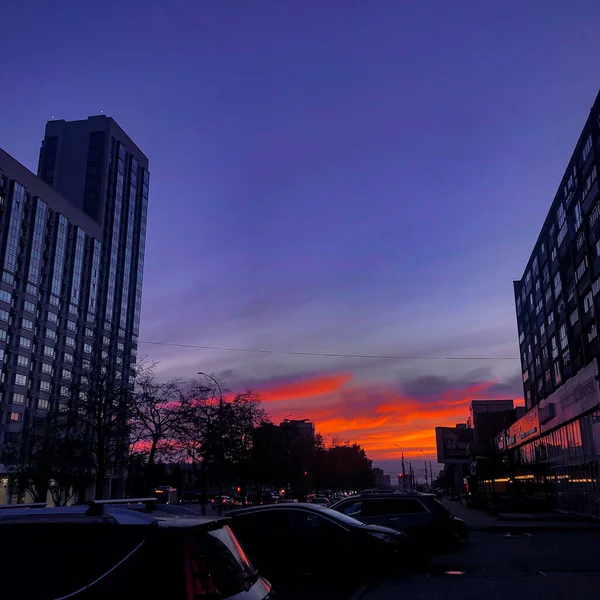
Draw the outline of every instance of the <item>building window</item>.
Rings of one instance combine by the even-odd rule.
[[[541,298],[536,307],[536,314],[539,314],[541,311],[543,307],[543,300],[542,302]]]
[[[75,342],[74,338],[68,336],[66,337],[65,338],[65,345],[68,346],[73,347],[75,346]]]
[[[551,261],[553,262],[556,260],[557,256],[557,248],[555,247],[553,247],[551,253]]]
[[[576,243],[578,252],[584,246],[585,242],[585,235],[583,231],[582,230],[577,237]]]
[[[24,311],[31,313],[35,313],[35,304],[29,301],[25,301],[23,307],[24,307]]]
[[[55,354],[54,348],[53,348],[49,346],[44,346],[43,352],[45,356],[49,357],[54,358]]]
[[[549,287],[546,289],[545,298],[547,303],[551,301],[552,297],[552,291],[551,287]]]
[[[84,343],[84,353],[92,354],[92,347],[91,345],[86,343],[85,345]]]
[[[586,255],[579,265],[576,271],[576,281],[579,282],[585,273],[586,270],[588,266],[588,260]]]
[[[9,320],[9,312],[3,309],[0,309],[0,321],[3,321],[8,322]]]
[[[32,343],[30,339],[22,336],[19,339],[19,346],[23,348],[29,349],[30,348]]]
[[[65,353],[63,356],[63,361],[67,363],[73,363],[73,355],[69,353]]]
[[[543,322],[540,326],[539,330],[540,332],[540,336],[544,336],[545,334],[545,325]]]
[[[19,404],[21,405],[25,403],[25,395],[21,393],[13,393],[12,396],[12,403],[15,404]]]
[[[591,134],[590,134],[587,139],[584,147],[582,153],[582,162],[585,162],[591,150],[593,145],[592,138]]]
[[[593,324],[588,335],[588,341],[590,342],[597,337],[597,325],[595,324]]]
[[[571,314],[570,316],[570,320],[571,326],[575,325],[579,318],[578,311],[577,307]]]
[[[71,378],[71,372],[65,369],[63,369],[62,372],[62,378],[66,380],[70,380]]]
[[[523,382],[525,382],[529,379],[529,375],[528,371],[526,371],[522,374],[522,378]]]
[[[568,346],[568,340],[567,335],[566,324],[563,324],[559,330],[560,346],[563,351],[565,347]]]
[[[58,316],[56,313],[49,311],[48,310],[47,317],[48,321],[49,321],[56,324],[58,321]]]
[[[51,340],[56,340],[57,336],[56,332],[54,330],[47,328],[46,327],[45,333],[46,337]]]
[[[49,299],[49,303],[54,306],[59,307],[60,305],[60,301],[58,297],[54,295],[51,294]]]
[[[61,386],[60,391],[61,398],[62,397],[67,397],[70,395],[69,392],[69,387],[65,386]]]
[[[559,362],[555,362],[554,365],[554,376],[555,384],[557,384],[558,385],[561,381],[560,365]]]
[[[554,335],[551,339],[551,341],[552,355],[553,359],[557,357],[558,353],[558,350],[556,338]]]
[[[554,321],[554,316],[553,312],[550,312],[548,315],[548,326],[552,325],[552,324]]]
[[[593,306],[593,296],[591,292],[589,292],[584,298],[583,300],[584,312],[587,313]]]
[[[574,209],[574,220],[575,230],[577,231],[580,227],[582,224],[583,220],[580,203],[576,203]]]
[[[7,331],[2,329],[0,329],[0,341],[6,341],[7,339]]]
[[[6,271],[2,271],[2,281],[9,284],[10,285],[14,285],[14,276],[10,273]]]
[[[27,367],[29,366],[29,358],[25,356],[19,355],[17,357],[17,364],[18,366]]]
[[[558,297],[562,290],[562,285],[560,277],[560,273],[557,273],[554,279],[554,289],[555,297]]]
[[[49,393],[51,389],[51,386],[50,382],[46,381],[41,381],[40,384],[40,391]]]
[[[27,386],[27,377],[24,375],[20,374],[16,374],[15,377],[15,385],[26,386]]]
[[[37,296],[38,291],[36,286],[30,283],[29,282],[26,286],[26,292],[31,295],[36,296]]]
[[[67,323],[67,329],[71,330],[72,331],[76,331],[76,323],[72,321],[68,320]]]
[[[88,338],[92,338],[94,337],[94,333],[92,329],[86,328],[85,331],[85,337]]]
[[[49,401],[45,399],[38,399],[37,404],[37,408],[40,410],[48,410],[49,406]]]
[[[87,371],[88,370],[91,368],[91,361],[87,359],[83,359],[82,364],[82,368]]]
[[[539,279],[536,279],[535,284],[535,288],[536,292],[540,291],[541,286],[540,281]]]
[[[544,360],[548,360],[548,347],[546,346],[545,345],[542,349],[542,355]]]
[[[110,345],[110,338],[106,336],[103,336],[103,344],[106,345]]]
[[[2,301],[10,304],[12,300],[12,294],[9,292],[5,290],[0,290],[0,301]]]
[[[10,421],[13,422],[20,422],[21,420],[21,414],[17,412],[11,412],[10,415]]]
[[[598,294],[600,291],[600,278],[597,278],[592,284],[592,292],[594,296]]]
[[[570,363],[570,352],[567,348],[563,354],[563,364],[564,366],[568,366]]]
[[[34,326],[34,324],[31,320],[23,318],[22,321],[21,326],[22,324],[22,328],[29,330],[33,330]]]
[[[53,368],[51,364],[47,363],[42,363],[41,368],[41,372],[47,374],[52,374]]]

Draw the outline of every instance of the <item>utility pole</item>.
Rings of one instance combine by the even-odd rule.
[[[430,459],[429,463],[430,473],[430,479],[432,485],[433,483],[433,479],[432,466],[432,462]]]
[[[403,480],[402,487],[404,488],[406,487],[405,482],[405,475],[406,477],[405,468],[404,454],[402,451],[402,482]],[[405,491],[405,488],[404,490],[401,491]]]

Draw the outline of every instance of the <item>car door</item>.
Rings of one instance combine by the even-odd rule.
[[[426,507],[418,499],[408,498],[371,498],[369,499],[364,499],[361,509],[361,513],[360,520],[365,523],[387,526],[410,535],[420,530],[423,531],[429,526],[430,514]]]

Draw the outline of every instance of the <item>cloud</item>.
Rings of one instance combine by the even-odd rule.
[[[435,427],[464,423],[469,416],[469,402],[474,399],[502,399],[513,396],[517,403],[522,403],[514,378],[499,381],[489,380],[472,381],[472,373],[463,382],[460,378],[426,377],[414,378],[402,384],[389,384],[369,385],[355,381],[349,373],[336,373],[325,376],[319,375],[307,378],[277,382],[255,387],[265,400],[266,407],[275,422],[288,418],[308,418],[315,422],[317,430],[327,437],[339,437],[360,443],[372,459],[393,459],[402,456],[422,456],[420,452],[435,453]]]

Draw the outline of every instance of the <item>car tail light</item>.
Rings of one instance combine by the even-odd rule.
[[[211,575],[208,562],[198,545],[191,540],[188,540],[185,545],[185,571],[187,600],[195,600],[199,598],[213,596],[218,592]]]

